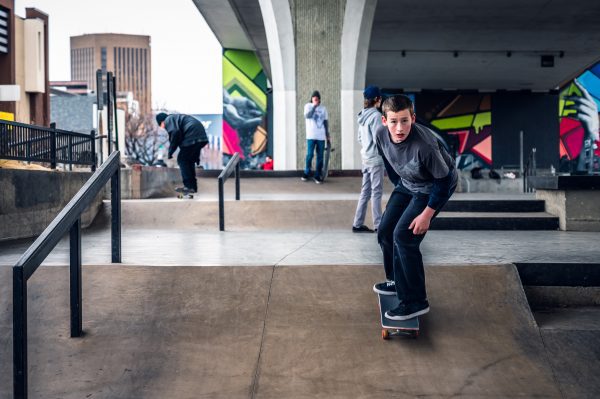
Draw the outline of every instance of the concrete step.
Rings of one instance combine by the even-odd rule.
[[[436,230],[558,230],[559,226],[559,222],[558,217],[549,214],[545,212],[523,212],[519,213],[489,212],[441,212],[436,219],[432,222],[431,229]]]
[[[531,199],[516,200],[490,199],[451,199],[443,208],[443,212],[509,212],[513,213],[520,212],[545,212],[545,204],[543,200]]]
[[[285,230],[342,230],[351,228],[356,208],[356,200],[259,200],[225,201],[225,228],[240,230],[260,230],[264,229]],[[122,205],[123,225],[131,227],[174,228],[200,228],[219,229],[219,207],[216,201],[163,199],[161,200],[125,200]],[[449,212],[443,211],[433,222],[432,229],[444,230],[558,230],[558,218],[543,212]],[[365,223],[372,227],[371,213],[369,209]],[[109,207],[109,202],[104,203]]]

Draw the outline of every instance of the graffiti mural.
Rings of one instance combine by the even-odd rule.
[[[568,84],[561,90],[559,107],[560,129],[560,162],[559,171],[573,173],[590,173],[600,171],[598,163],[600,156],[599,126],[598,122],[599,118],[598,111],[600,107],[600,62],[585,71],[577,78]]]
[[[267,136],[266,116],[267,112],[267,79],[260,63],[254,52],[250,51],[224,49],[223,56],[223,133],[222,138],[223,164],[226,164],[235,152],[239,152],[241,160],[240,166],[245,169],[259,169],[266,162]]]
[[[454,138],[457,144],[456,152],[457,156],[456,161],[459,169],[470,169],[474,167],[491,167],[492,161],[491,96],[487,94],[458,94],[439,111],[432,115],[428,115],[430,124]]]

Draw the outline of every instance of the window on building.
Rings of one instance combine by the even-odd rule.
[[[9,53],[9,23],[10,15],[9,10],[3,7],[0,7],[0,53],[5,54]]]

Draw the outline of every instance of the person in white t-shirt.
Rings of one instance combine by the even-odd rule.
[[[304,106],[304,114],[306,126],[307,152],[304,172],[301,179],[306,182],[311,176],[311,169],[314,153],[316,150],[316,163],[314,175],[314,181],[318,184],[322,184],[323,157],[326,140],[330,141],[328,126],[328,113],[326,107],[321,104],[321,97],[319,92],[315,90],[311,96],[311,101]]]

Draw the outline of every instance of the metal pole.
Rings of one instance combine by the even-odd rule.
[[[523,131],[521,130],[519,134],[519,138],[520,158],[520,172],[521,176],[523,176],[524,170],[524,158],[523,135]]]
[[[91,170],[93,173],[96,169],[97,164],[96,145],[96,135],[95,130],[92,129],[90,134],[91,146],[92,161]]]
[[[103,94],[103,77],[102,70],[98,69],[96,72],[96,83],[97,105],[97,128],[98,136],[102,136],[102,113],[104,101]],[[98,160],[101,165],[103,162],[103,145],[101,138],[97,149],[98,151]]]
[[[240,201],[240,173],[239,162],[240,161],[236,162],[235,170],[236,186],[236,200]]]
[[[72,171],[73,161],[73,147],[72,140],[73,136],[69,134],[68,139],[68,154],[69,166],[69,170]]]
[[[81,218],[79,218],[72,226],[70,230],[70,302],[71,324],[71,337],[80,337],[82,334],[82,287],[81,264]]]
[[[52,129],[50,133],[51,136],[50,149],[51,169],[56,169],[56,138],[55,123],[52,123],[50,127]]]
[[[111,178],[111,241],[112,263],[121,263],[121,203],[120,180],[120,165]]]
[[[115,147],[116,151],[120,151],[119,144],[118,123],[117,93],[116,84],[116,76],[113,76],[112,82],[113,96],[114,119],[115,121],[114,125],[115,131]]]
[[[27,389],[27,373],[28,367],[27,354],[27,282],[22,267],[13,267],[13,390],[14,398],[27,399],[28,394]]]
[[[224,223],[224,186],[223,188],[224,183],[222,178],[218,179],[219,202],[219,223],[220,231],[224,231],[225,226]]]
[[[112,72],[107,72],[107,131],[108,155],[112,154],[112,140],[113,120],[112,97],[111,99],[112,91]]]

